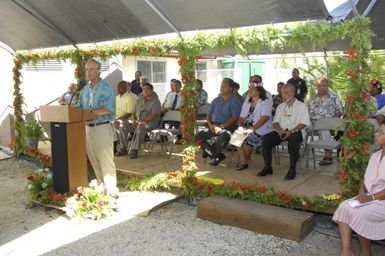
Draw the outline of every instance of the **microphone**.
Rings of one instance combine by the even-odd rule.
[[[73,94],[68,105],[71,106],[71,104],[73,100],[73,99],[77,93],[81,91],[86,84],[86,80],[84,79],[80,79],[77,84],[77,88]]]

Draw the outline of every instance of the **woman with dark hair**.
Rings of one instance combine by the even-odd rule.
[[[262,143],[262,136],[273,131],[273,128],[271,118],[271,111],[272,109],[271,102],[266,99],[266,92],[261,83],[249,82],[249,99],[243,103],[242,109],[238,123],[238,132],[242,132],[249,135],[248,136],[240,147],[236,147],[240,158],[240,162],[237,166],[238,171],[248,168],[248,165],[253,148],[256,149],[260,147]]]

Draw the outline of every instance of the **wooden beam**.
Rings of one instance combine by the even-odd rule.
[[[297,241],[300,241],[310,233],[313,227],[313,219],[314,215],[311,213],[274,206],[262,204],[254,202],[237,199],[230,199],[219,196],[211,196],[198,202],[197,212],[197,216],[202,219],[209,220],[216,223],[238,227],[260,233],[272,235],[279,237]]]

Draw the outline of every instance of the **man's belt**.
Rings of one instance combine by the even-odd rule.
[[[106,122],[95,123],[91,123],[86,125],[92,127],[101,125],[109,123],[109,121],[104,121]]]

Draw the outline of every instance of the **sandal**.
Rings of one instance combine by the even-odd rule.
[[[331,165],[333,162],[333,158],[331,157],[324,157],[324,159],[318,163],[320,164],[318,165],[324,166]]]

